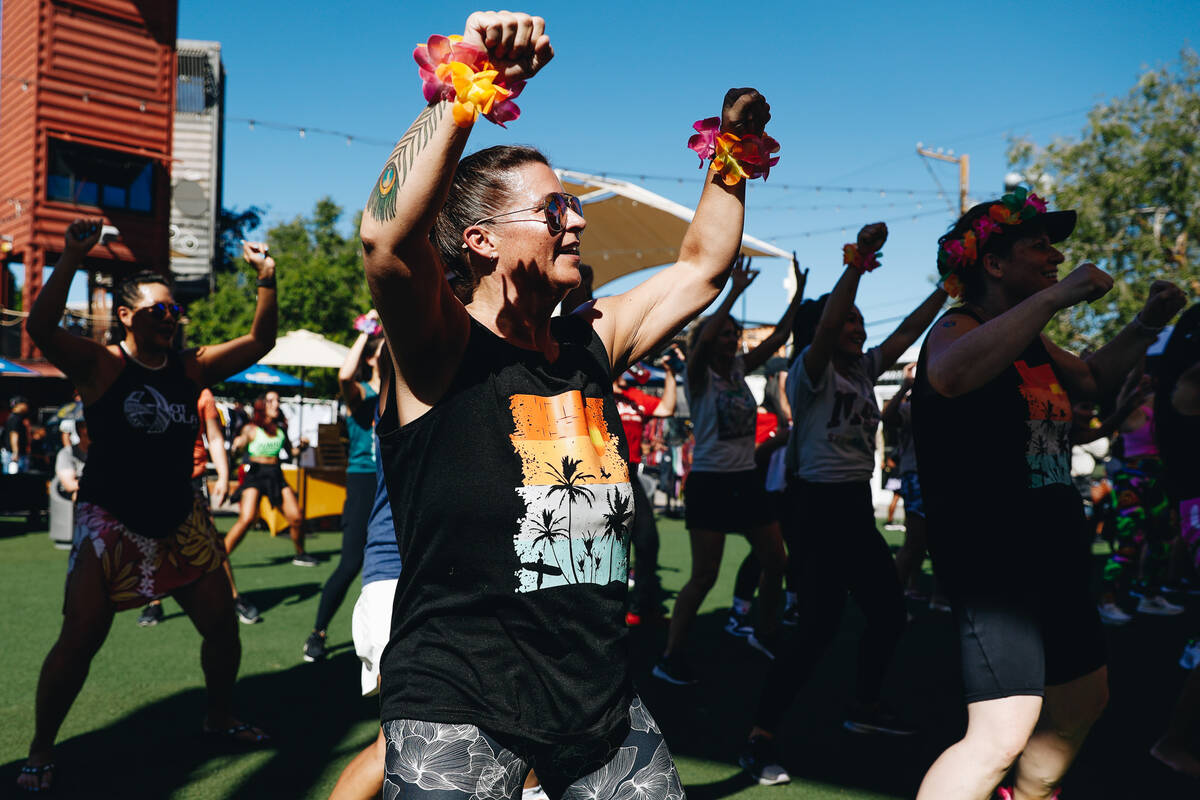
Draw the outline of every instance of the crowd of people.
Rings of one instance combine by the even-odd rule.
[[[380,733],[342,772],[333,797],[631,797],[682,800],[684,791],[662,730],[633,686],[628,631],[666,619],[658,577],[653,491],[682,483],[692,568],[670,611],[664,650],[650,676],[678,688],[698,683],[688,632],[716,579],[727,534],[743,533],[753,550],[739,570],[727,628],[770,661],[738,762],[761,785],[789,782],[777,741],[785,717],[840,630],[848,597],[865,617],[844,727],[854,733],[911,736],[917,728],[895,711],[882,692],[927,551],[937,579],[932,604],[954,610],[968,722],[965,734],[928,768],[917,798],[1054,798],[1059,785],[1108,699],[1103,623],[1128,624],[1126,595],[1138,592],[1140,613],[1178,614],[1163,585],[1193,579],[1200,559],[1200,472],[1188,467],[1200,440],[1200,304],[1182,315],[1161,355],[1146,356],[1187,300],[1174,284],[1154,282],[1139,313],[1106,345],[1081,358],[1055,345],[1043,331],[1057,311],[1105,296],[1114,279],[1089,263],[1060,275],[1076,212],[1052,210],[1025,189],[971,207],[937,243],[938,286],[884,339],[869,349],[857,289],[880,264],[887,226],[868,223],[842,251],[843,269],[827,294],[806,301],[807,274],[792,260],[797,290],[775,328],[748,350],[731,309],[757,273],[740,256],[747,181],[770,167],[769,103],[753,88],[726,93],[699,201],[674,263],[619,296],[592,298],[580,252],[586,214],[536,148],[500,145],[462,156],[478,114],[500,122],[516,118],[510,98],[554,57],[542,18],[507,12],[473,13],[460,40],[434,37],[418,53],[428,101],[383,167],[361,222],[365,279],[376,303],[339,374],[349,445],[341,555],[300,652],[306,662],[325,659],[328,628],[357,574],[363,578],[352,621],[363,695],[380,695]],[[257,273],[257,308],[250,332],[233,340],[179,351],[173,344],[182,310],[159,274],[135,273],[114,293],[123,339],[104,347],[58,326],[72,275],[101,236],[99,220],[78,220],[68,228],[62,256],[28,317],[27,332],[78,389],[83,411],[59,460],[59,485],[76,503],[61,630],[37,682],[35,732],[18,785],[33,792],[54,786],[53,741],[118,610],[139,607],[152,625],[162,596],[174,596],[198,629],[208,702],[203,731],[230,744],[262,746],[269,734],[234,714],[232,693],[241,654],[238,622],[255,623],[259,611],[237,591],[229,558],[267,501],[286,517],[296,566],[312,566],[296,495],[281,472],[280,457],[296,454],[273,392],[230,437],[250,464],[235,484],[207,387],[259,360],[274,344],[277,322],[275,263],[264,243],[246,242],[242,255]],[[905,542],[894,558],[876,520],[872,486],[881,421],[900,432],[895,465],[905,511]],[[1200,776],[1189,741],[1200,715],[1200,671],[1194,671],[1155,756],[1176,769]],[[1107,482],[1072,475],[1072,449],[1117,433]],[[927,331],[918,361],[881,411],[874,386]],[[29,405],[14,401],[0,459],[20,470]],[[1092,596],[1090,548],[1098,531],[1114,543],[1101,597]],[[239,505],[233,528],[218,535],[209,502],[229,496]],[[646,361],[660,357],[665,373],[661,398],[637,388]],[[662,424],[686,405],[693,435],[685,448]],[[745,378],[756,369],[768,373],[760,403]],[[971,466],[978,451],[989,454],[987,481]],[[206,453],[218,473],[208,496]],[[729,284],[723,303],[697,321]]]

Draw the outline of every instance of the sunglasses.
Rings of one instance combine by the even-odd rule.
[[[565,230],[568,210],[582,217],[583,213],[582,203],[578,197],[567,193],[555,192],[546,195],[541,202],[533,206],[512,211],[477,220],[473,225],[480,225],[500,218],[530,211],[543,211],[545,215],[545,221],[551,234],[555,235]]]
[[[169,313],[173,319],[177,320],[182,316],[183,308],[179,304],[158,302],[150,306],[137,309],[140,311],[146,311],[155,321],[163,321]]]

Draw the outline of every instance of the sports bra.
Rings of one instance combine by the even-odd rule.
[[[286,441],[286,434],[282,428],[278,428],[274,436],[268,435],[263,428],[256,426],[255,434],[247,446],[247,454],[252,457],[265,457],[278,458],[281,451]]]

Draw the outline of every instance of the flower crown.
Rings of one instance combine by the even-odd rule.
[[[513,100],[524,89],[525,81],[507,82],[493,64],[487,60],[486,52],[477,46],[465,43],[459,35],[446,36],[434,35],[426,43],[415,48],[413,55],[418,65],[425,98],[428,102],[444,100],[453,102],[453,119],[460,128],[470,126],[480,114],[495,124],[505,127],[504,123],[519,118],[520,110]]]
[[[937,285],[953,297],[957,298],[961,296],[963,288],[959,270],[975,263],[985,242],[994,235],[1005,233],[1003,226],[1018,226],[1047,211],[1047,205],[1043,199],[1023,187],[1019,187],[991,205],[986,215],[980,217],[961,237],[945,240],[939,249],[937,260],[938,271],[943,276]]]

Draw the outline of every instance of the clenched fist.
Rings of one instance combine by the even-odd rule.
[[[1066,308],[1082,302],[1092,302],[1104,296],[1113,287],[1113,278],[1093,264],[1085,263],[1076,268],[1064,278],[1048,290],[1056,294],[1058,304],[1060,308]]]
[[[1186,304],[1186,294],[1170,281],[1155,280],[1150,287],[1144,307],[1140,314],[1143,324],[1155,328],[1167,325]]]
[[[482,47],[488,53],[488,59],[503,76],[507,84],[528,80],[539,71],[553,58],[554,52],[549,38],[545,33],[545,22],[543,18],[527,14],[504,11],[479,11],[471,14],[467,19],[463,37],[465,43]]]
[[[864,257],[880,250],[887,239],[888,231],[886,224],[881,222],[866,225],[860,231],[857,238],[857,246],[859,254]]]
[[[753,88],[733,88],[726,93],[723,104],[721,126],[721,130],[740,136],[746,134],[763,135],[766,124],[771,118],[769,105],[761,94]]]

